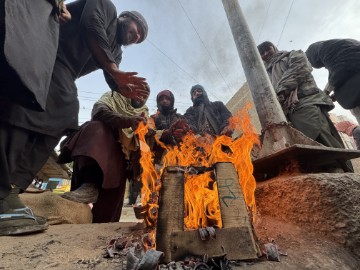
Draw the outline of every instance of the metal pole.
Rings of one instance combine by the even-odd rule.
[[[267,127],[268,125],[276,123],[286,122],[286,118],[277,99],[271,83],[268,76],[254,41],[244,16],[239,5],[238,0],[222,0],[223,5],[229,22],[237,49],[245,74],[253,99],[263,129]]]

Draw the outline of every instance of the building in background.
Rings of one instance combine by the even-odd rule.
[[[227,103],[226,106],[233,115],[245,107],[247,103],[250,103],[252,106],[250,110],[249,111],[250,119],[254,126],[257,133],[260,134],[262,129],[260,121],[254,104],[252,96],[247,83],[245,83],[234,95]]]

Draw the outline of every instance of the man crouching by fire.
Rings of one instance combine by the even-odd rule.
[[[140,155],[139,142],[134,133],[140,122],[147,123],[148,109],[145,103],[148,97],[128,99],[117,92],[108,92],[104,94],[94,105],[92,112],[92,120],[83,124],[79,130],[62,147],[58,163],[64,163],[74,161],[72,185],[72,191],[64,193],[62,197],[69,200],[84,203],[93,203],[92,214],[93,212],[93,223],[119,222],[123,203],[127,178],[135,181],[140,175],[140,168],[139,159]],[[150,93],[149,87],[147,88],[148,94]]]

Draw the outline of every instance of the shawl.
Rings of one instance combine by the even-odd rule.
[[[112,111],[121,114],[119,115],[132,116],[140,115],[144,113],[147,119],[149,115],[148,108],[145,104],[142,108],[136,108],[132,107],[131,103],[131,99],[127,98],[123,96],[117,92],[113,92],[109,91],[109,92],[104,93],[98,102],[107,105]],[[128,160],[130,157],[130,153],[139,149],[139,142],[138,138],[134,134],[134,130],[130,127],[131,128],[120,129],[118,130],[119,136],[119,141],[122,146],[122,150]]]
[[[285,51],[280,51],[274,54],[274,55],[269,61],[264,64],[268,72],[271,82],[274,87],[280,103],[285,114],[291,113],[299,102],[298,92],[301,90],[297,88],[307,79],[308,74],[312,72],[312,68],[306,59],[305,54],[301,51],[293,51],[295,50],[289,52]]]

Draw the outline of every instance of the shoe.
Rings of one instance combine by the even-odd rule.
[[[24,207],[25,208],[12,209],[0,214],[0,236],[12,236],[17,235],[30,234],[44,231],[48,228],[48,224],[46,222],[46,218],[38,216],[35,216],[30,208]]]
[[[66,192],[60,196],[64,198],[75,202],[83,203],[87,204],[96,202],[99,194],[99,191],[95,184],[91,183],[84,183],[77,189],[73,191],[67,192]]]

